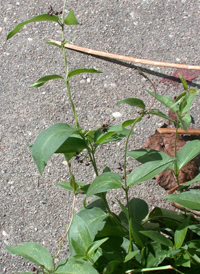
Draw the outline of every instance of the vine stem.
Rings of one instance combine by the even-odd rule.
[[[76,199],[76,195],[74,195],[72,206],[72,212],[70,222],[67,229],[60,242],[59,247],[58,253],[53,257],[53,261],[54,260],[59,256],[61,250],[62,244],[67,235],[72,224],[74,213],[75,203]]]

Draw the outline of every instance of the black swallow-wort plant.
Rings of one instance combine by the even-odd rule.
[[[52,21],[57,23],[62,30],[62,41],[60,46],[51,42],[47,43],[58,47],[63,53],[65,72],[65,77],[57,74],[44,76],[29,87],[38,87],[44,85],[47,81],[60,78],[66,86],[74,117],[76,126],[63,123],[54,124],[39,134],[34,143],[30,148],[34,160],[41,175],[48,160],[55,153],[62,153],[67,161],[70,175],[70,181],[56,184],[68,191],[72,191],[74,195],[71,218],[65,234],[60,241],[57,254],[52,257],[46,248],[35,242],[30,242],[15,246],[7,246],[6,249],[12,254],[19,255],[34,264],[31,271],[22,273],[75,274],[80,273],[84,274],[133,273],[145,272],[150,273],[156,272],[161,273],[199,273],[200,267],[200,222],[192,213],[188,214],[186,209],[200,211],[200,194],[198,190],[185,191],[189,185],[200,180],[200,175],[181,186],[179,182],[179,173],[183,166],[200,153],[200,141],[195,140],[188,143],[177,152],[175,139],[175,156],[171,157],[163,152],[149,149],[139,149],[132,151],[127,151],[130,134],[132,136],[134,125],[149,115],[156,115],[173,122],[176,126],[176,137],[179,126],[185,130],[190,126],[191,120],[189,111],[193,101],[198,93],[196,89],[189,89],[186,80],[180,75],[183,86],[184,92],[174,100],[166,96],[162,96],[156,93],[155,87],[152,82],[153,92],[147,91],[150,95],[154,97],[152,105],[148,108],[140,98],[129,98],[119,101],[118,105],[125,103],[140,109],[138,116],[125,121],[121,124],[112,126],[109,122],[92,130],[81,129],[70,91],[70,78],[81,73],[99,73],[101,72],[91,68],[77,69],[70,71],[68,65],[65,49],[66,42],[64,35],[64,26],[79,24],[72,9],[65,17],[65,0],[62,13],[55,11],[50,6],[48,14],[39,15],[27,21],[20,23],[7,35],[8,40],[14,35],[26,24],[38,21]],[[176,178],[180,193],[169,195],[163,198],[176,203],[186,208],[184,212],[180,213],[160,208],[154,208],[150,213],[146,202],[137,198],[129,199],[129,189],[136,184],[150,180],[166,168],[172,170]],[[124,172],[123,176],[113,172],[106,166],[101,173],[96,164],[95,155],[97,147],[107,143],[116,141],[126,137],[124,153],[124,163],[120,165],[120,169]],[[87,156],[97,176],[90,184],[77,182],[71,168],[71,158],[81,161]],[[116,215],[109,206],[106,197],[107,191],[120,188],[124,191],[126,198],[126,205],[118,201],[121,208],[120,214]],[[177,121],[173,121],[166,115],[157,109],[153,109],[153,104],[156,99],[177,114]],[[85,194],[85,200],[93,194],[97,197],[88,204],[85,202],[77,214],[74,210],[77,193]],[[56,263],[62,249],[62,244],[66,237],[69,241],[69,257]],[[127,169],[127,155],[143,164],[128,174]],[[81,154],[82,150],[87,151],[87,155]]]

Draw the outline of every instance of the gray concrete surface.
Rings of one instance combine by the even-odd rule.
[[[54,123],[60,122],[73,123],[72,114],[66,90],[61,81],[56,80],[34,90],[27,87],[44,75],[57,73],[64,75],[64,67],[62,55],[58,48],[44,44],[50,37],[61,41],[61,30],[53,23],[39,23],[29,24],[10,40],[6,42],[6,36],[18,23],[40,14],[48,12],[48,8],[51,4],[57,11],[62,9],[63,1],[46,1],[42,0],[34,1],[12,1],[6,0],[0,2],[0,61],[1,65],[0,84],[0,201],[0,273],[14,273],[21,270],[30,270],[31,266],[20,258],[11,256],[5,249],[5,245],[15,245],[28,241],[36,241],[46,246],[53,255],[57,250],[59,238],[65,230],[65,225],[69,219],[72,196],[53,184],[68,179],[69,175],[62,156],[54,156],[50,159],[42,177],[39,174],[30,154],[28,147],[40,132]],[[77,36],[75,44],[93,49],[140,58],[162,61],[194,64],[200,65],[199,21],[200,11],[200,0],[181,1],[173,0],[164,1],[142,0],[103,0],[69,1],[66,8],[68,12],[72,7],[81,25],[66,28],[66,39]],[[91,128],[111,120],[113,124],[120,123],[126,119],[135,117],[136,111],[127,106],[115,106],[118,101],[127,97],[137,97],[143,99],[149,105],[151,100],[141,88],[150,88],[149,83],[140,76],[134,66],[124,63],[114,63],[67,50],[70,69],[85,67],[93,67],[104,72],[99,75],[83,75],[74,77],[71,83],[72,94],[77,110],[80,123],[83,128]],[[181,84],[172,85],[172,82],[163,82],[162,78],[173,74],[174,69],[143,66],[138,67],[147,69],[146,73],[156,85],[158,93],[166,94],[172,97],[182,91]],[[131,187],[130,196],[144,198],[148,203],[151,210],[155,205],[167,206],[162,197],[166,192],[153,181]],[[106,163],[114,172],[118,172],[118,163],[123,161],[124,140],[116,144],[106,145],[98,150],[98,163],[101,169]],[[136,134],[131,140],[129,149],[138,148],[143,144],[146,137],[154,133],[155,129],[164,122],[161,118],[144,119],[144,121],[135,127]],[[93,178],[93,172],[90,166],[80,165],[74,163],[73,169],[76,179],[91,182]],[[192,108],[191,113],[196,121],[195,128],[200,127],[199,103],[199,97]],[[124,202],[123,194],[119,191],[110,194],[109,199],[114,209],[118,210],[116,198]],[[123,116],[112,121],[113,112],[120,112]],[[62,257],[67,256],[67,242],[63,249]],[[132,168],[138,164],[129,160],[128,167]],[[82,197],[77,200],[76,209],[80,208]],[[194,85],[199,85],[199,77],[193,80]],[[161,104],[157,103],[155,107],[159,108]],[[167,110],[161,107],[164,112]]]

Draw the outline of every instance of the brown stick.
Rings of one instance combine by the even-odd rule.
[[[187,131],[185,131],[182,129],[178,129],[178,134],[185,134],[196,135],[200,135],[200,129],[187,129]],[[168,134],[175,133],[176,131],[176,129],[174,128],[157,128],[157,131],[161,134]]]
[[[100,51],[98,51],[82,47],[67,43],[66,42],[65,46],[68,50],[69,49],[85,53],[92,55],[104,57],[114,59],[131,62],[136,63],[161,67],[167,67],[184,69],[191,70],[200,70],[200,66],[194,65],[179,64],[173,63],[164,62],[148,60],[146,59],[140,59],[126,56],[108,53]],[[61,43],[62,42],[51,39],[50,40],[50,41],[56,43],[57,45],[61,45]]]

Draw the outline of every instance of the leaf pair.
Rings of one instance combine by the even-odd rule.
[[[34,17],[29,20],[19,23],[7,36],[7,40],[11,38],[13,36],[18,32],[19,32],[22,27],[27,24],[34,22],[46,21],[50,21],[57,22],[59,25],[60,23],[60,18],[54,15],[43,14]],[[74,25],[79,24],[74,14],[74,12],[72,9],[65,18],[64,20],[64,24],[69,25]]]

